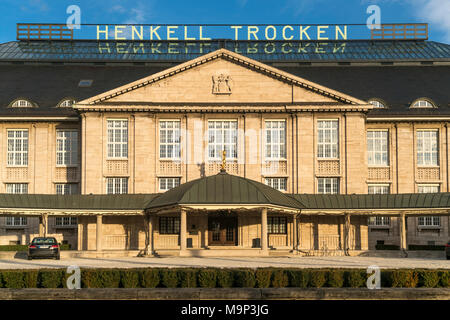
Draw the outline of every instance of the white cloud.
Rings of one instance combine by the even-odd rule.
[[[444,33],[444,41],[450,42],[450,0],[428,0],[426,1],[413,1],[416,2],[420,2],[415,13],[417,17],[424,21],[430,23],[430,28],[439,30]]]
[[[151,14],[151,10],[150,6],[146,5],[145,6],[143,2],[139,2],[136,7],[132,8],[128,11],[128,17],[126,21],[123,23],[128,24],[140,24],[145,23],[148,18],[148,14]],[[151,2],[147,2],[147,4],[149,3]]]

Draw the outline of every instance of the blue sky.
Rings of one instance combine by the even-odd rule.
[[[16,37],[16,22],[65,23],[68,16],[66,10],[69,5],[78,5],[81,9],[81,23],[114,23],[185,24],[194,23],[202,24],[215,23],[238,24],[290,24],[365,23],[368,16],[366,10],[369,5],[376,4],[381,8],[381,23],[428,22],[430,29],[429,38],[435,41],[450,43],[450,0],[267,0],[225,0],[221,1],[213,0],[180,1],[168,0],[75,0],[0,0],[0,10],[2,17],[0,24],[0,42],[13,41]]]

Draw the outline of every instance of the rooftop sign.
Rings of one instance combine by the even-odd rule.
[[[165,24],[118,25],[114,24],[80,24],[74,29],[74,25],[58,24],[17,24],[17,40],[89,40],[112,41],[208,41],[218,39],[253,41],[320,41],[365,40],[369,39],[374,40],[392,39],[399,40],[426,40],[428,36],[428,24],[385,24],[377,25],[355,24],[312,24],[308,25],[298,24],[273,24],[237,25],[215,24],[204,25],[190,24],[175,24],[171,25]]]

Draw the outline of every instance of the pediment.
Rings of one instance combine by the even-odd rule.
[[[129,105],[188,104],[272,104],[276,103],[285,104],[299,103],[304,104],[331,104],[366,105],[368,103],[293,75],[227,50],[221,49],[158,73],[77,103],[76,107],[81,108],[94,105]]]

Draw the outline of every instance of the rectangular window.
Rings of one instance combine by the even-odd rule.
[[[106,180],[107,190],[107,194],[127,194],[128,192],[128,178],[119,178],[115,177],[117,178],[107,178]]]
[[[65,184],[56,184],[56,194],[60,195],[73,194],[78,194],[78,184],[72,183],[69,183]]]
[[[377,216],[373,217],[370,217],[369,220],[369,225],[374,226],[390,226],[390,217],[388,216]]]
[[[159,190],[162,191],[166,191],[171,189],[180,185],[180,178],[178,177],[165,177],[163,178],[159,178]]]
[[[438,166],[438,130],[417,130],[417,166]]]
[[[388,131],[373,130],[375,131],[367,131],[368,165],[371,166],[388,166]]]
[[[286,217],[268,217],[268,223],[267,225],[269,234],[286,234],[287,232],[287,222]]]
[[[6,219],[6,226],[14,226],[18,227],[23,226],[27,226],[27,217],[17,216],[19,217],[13,217],[7,216]]]
[[[167,120],[160,120],[160,129],[159,133],[160,143],[160,159],[180,159],[181,156],[180,151],[180,120],[170,120],[172,121]]]
[[[368,194],[388,194],[390,193],[390,189],[389,185],[375,184],[373,184],[368,186]]]
[[[57,134],[56,147],[56,164],[59,166],[78,166],[78,132],[71,130],[59,130],[55,133]]]
[[[418,193],[439,193],[440,191],[440,186],[438,185],[418,185]]]
[[[7,130],[7,166],[28,166],[28,130],[24,129],[25,130]]]
[[[287,178],[282,177],[280,178],[276,177],[278,178],[265,178],[265,184],[277,190],[282,191],[287,191]]]
[[[440,222],[440,217],[438,216],[426,216],[424,217],[418,217],[418,226],[427,227],[438,227],[441,225]]]
[[[318,123],[318,158],[339,158],[338,147],[338,120],[319,120]]]
[[[26,183],[7,183],[6,186],[6,193],[11,194],[27,194],[28,192],[28,184]]]
[[[318,193],[321,194],[338,194],[339,192],[339,178],[318,178]]]
[[[66,217],[55,217],[55,225],[58,226],[76,226],[77,224],[77,217],[68,217],[64,216]]]
[[[108,134],[107,152],[108,158],[128,158],[128,120],[107,120],[107,136]]]
[[[180,218],[178,217],[160,217],[159,222],[159,233],[162,234],[179,234],[180,232]]]
[[[286,121],[275,121],[271,120],[265,122],[265,158],[271,160],[286,159]]]
[[[217,121],[208,121],[208,155],[210,160],[221,160],[223,150],[227,151],[226,152],[226,158],[233,160],[237,159],[237,140],[238,134],[237,125],[237,121],[233,120]]]

